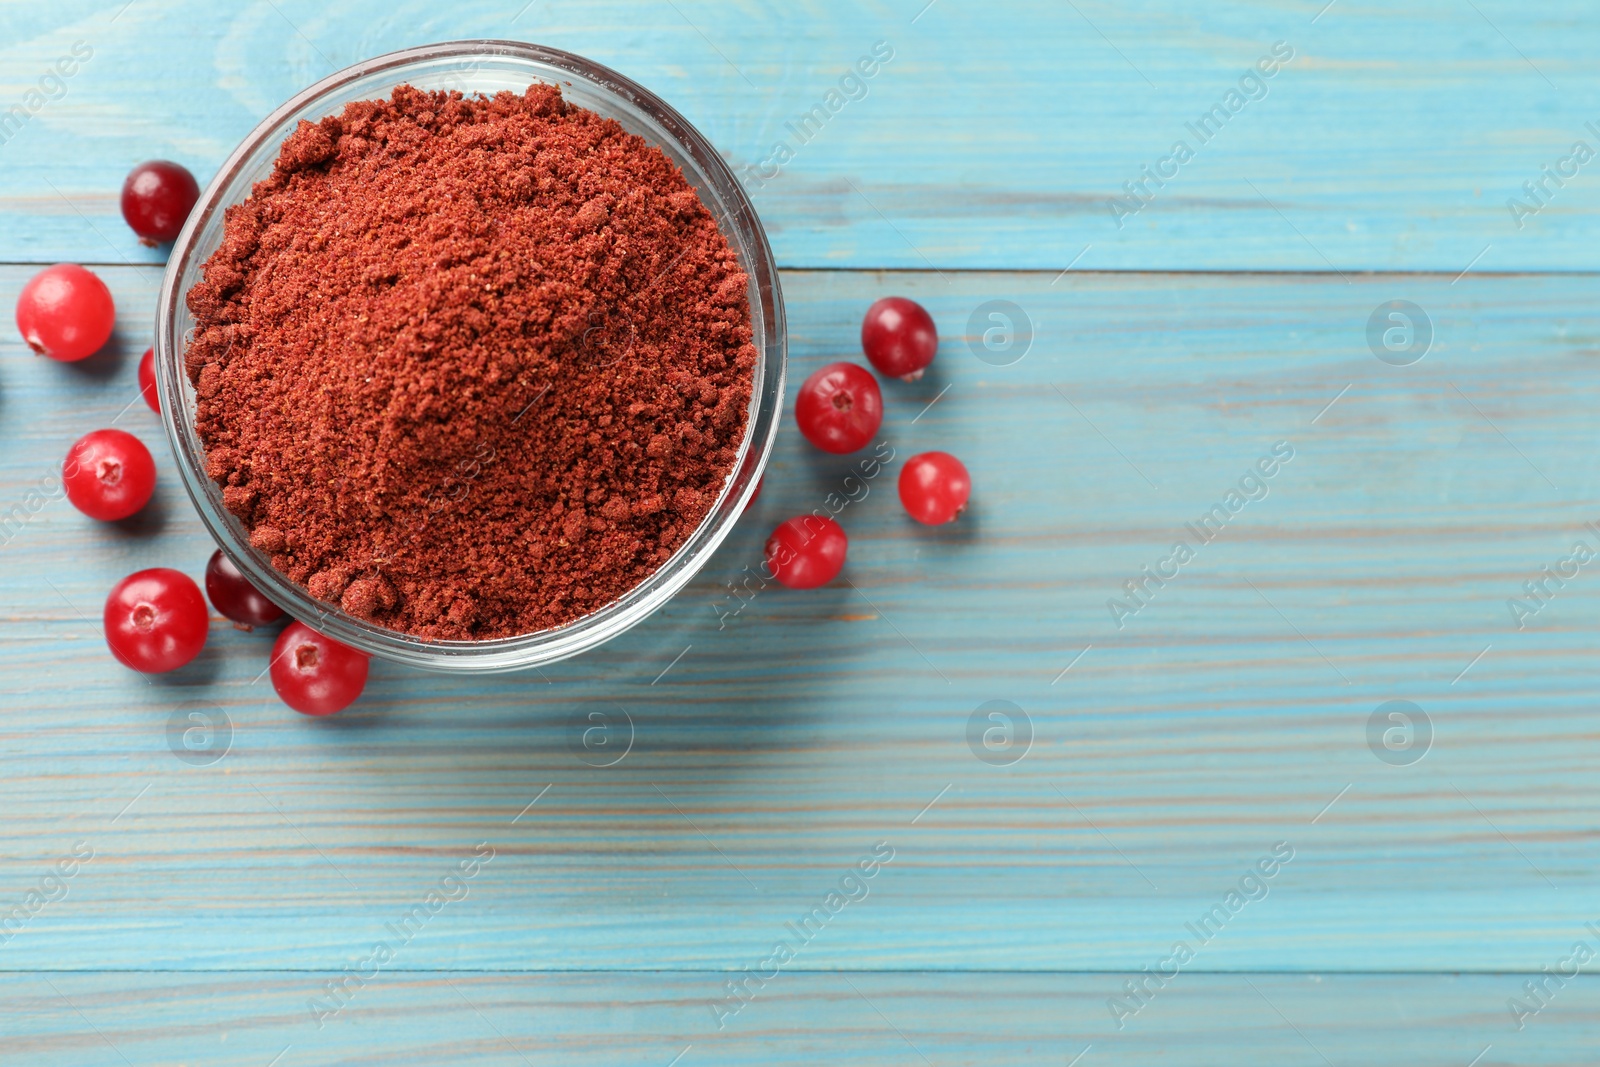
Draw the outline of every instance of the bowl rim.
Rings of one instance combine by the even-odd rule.
[[[586,652],[634,626],[667,602],[697,574],[732,530],[756,488],[772,450],[782,409],[787,361],[786,319],[778,269],[765,231],[743,186],[716,148],[667,102],[617,71],[576,54],[532,43],[497,39],[464,39],[411,47],[369,58],[330,74],[297,93],[262,119],[226,158],[204,190],[171,249],[158,300],[155,367],[162,422],[186,491],[215,543],[259,589],[294,618],[363,652],[424,669],[457,673],[488,673],[526,669]],[[194,429],[176,324],[187,292],[179,286],[197,252],[196,241],[214,219],[251,194],[248,188],[225,205],[223,199],[243,178],[241,167],[270,139],[287,137],[286,122],[349,84],[372,75],[466,55],[529,63],[530,83],[583,84],[588,89],[619,100],[659,127],[673,142],[665,145],[624,120],[624,127],[667,152],[711,212],[749,277],[754,342],[758,350],[740,448],[717,502],[673,555],[618,599],[558,627],[505,638],[459,641],[424,638],[373,625],[315,597],[256,555],[237,519],[221,507],[220,489],[204,470],[205,452]],[[685,158],[701,171],[691,174]]]

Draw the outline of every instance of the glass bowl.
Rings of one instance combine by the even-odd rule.
[[[264,120],[226,160],[201,197],[172,249],[158,305],[156,374],[163,420],[185,486],[208,530],[224,552],[262,592],[296,618],[324,634],[370,654],[424,669],[453,672],[495,672],[527,668],[572,656],[603,643],[646,618],[693,578],[729,533],[753,491],[770,452],[779,423],[786,363],[784,310],[776,266],[766,236],[742,188],[713,146],[670,106],[626,77],[582,57],[533,44],[492,40],[468,40],[429,45],[383,55],[341,70],[293,97]],[[340,111],[350,101],[388,97],[397,85],[490,94],[504,89],[520,93],[534,82],[558,84],[566,100],[611,119],[665,152],[680,168],[714,218],[748,276],[754,343],[759,352],[746,424],[736,464],[714,508],[670,559],[620,599],[562,626],[513,637],[479,641],[430,640],[381,627],[317,599],[274,568],[264,554],[250,545],[244,525],[222,506],[221,489],[206,473],[204,448],[194,428],[195,394],[182,365],[193,320],[184,298],[223,236],[224,209],[248,198],[253,183],[269,175],[282,143],[302,118],[314,122]]]

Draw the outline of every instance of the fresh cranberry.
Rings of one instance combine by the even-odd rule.
[[[160,407],[155,375],[153,348],[147,348],[141,359],[138,369],[138,380],[142,396],[153,412],[160,413]]]
[[[77,264],[56,264],[35,275],[22,289],[16,305],[16,322],[22,337],[35,353],[64,362],[81,360],[99,350],[110,337],[115,323],[115,305],[108,288],[95,274]]]
[[[845,563],[848,543],[845,532],[839,524],[830,518],[807,515],[789,519],[778,526],[766,542],[765,551],[768,568],[780,583],[791,588],[808,589],[824,585],[837,576]]]
[[[145,244],[152,245],[175,240],[201,194],[193,174],[179,164],[167,161],[151,161],[140,164],[128,174],[121,191],[121,211],[126,221]]]
[[[858,450],[873,438],[881,424],[883,411],[882,396],[875,378],[864,368],[848,362],[837,362],[823,367],[808,377],[799,390],[796,402],[796,419],[802,434],[815,446],[829,453],[842,454]]]
[[[764,474],[758,481],[756,488],[741,513],[746,512],[755,504],[761,493],[764,485]]]
[[[197,585],[186,574],[167,568],[153,568],[132,574],[117,584],[108,596],[104,610],[104,626],[107,643],[114,656],[126,666],[145,673],[158,673],[178,669],[193,659],[206,644],[208,615],[204,599]]]
[[[156,468],[150,452],[138,438],[118,429],[102,429],[90,433],[79,439],[69,451],[63,465],[63,481],[66,495],[75,507],[89,517],[103,521],[121,520],[137,512],[149,501],[156,483]]]
[[[872,304],[863,319],[861,334],[863,350],[874,367],[884,375],[914,381],[921,378],[925,368],[934,360],[938,345],[938,335],[933,319],[921,305],[904,297],[885,297]]]
[[[205,574],[206,594],[217,611],[235,623],[236,628],[248,631],[255,626],[271,624],[284,616],[284,611],[257,589],[220,549],[214,552],[208,563]]]
[[[273,649],[270,672],[274,688],[282,700],[296,711],[313,716],[331,715],[345,708],[361,695],[368,677],[369,661],[368,656],[318,633],[298,621],[290,624],[279,637]]]
[[[909,457],[900,473],[898,483],[899,496],[908,513],[919,522],[930,525],[939,525],[952,521],[964,511],[970,496],[971,482],[967,469],[955,456],[939,451],[931,451]]]

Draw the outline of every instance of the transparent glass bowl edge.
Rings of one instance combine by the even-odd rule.
[[[423,669],[459,673],[486,673],[526,669],[582,653],[629,629],[667,602],[692,579],[731,531],[757,483],[775,439],[784,388],[786,341],[783,301],[776,266],[764,232],[743,189],[711,144],[669,106],[619,73],[569,53],[520,42],[475,40],[438,43],[379,56],[337,72],[293,97],[261,122],[219,168],[173,247],[158,304],[156,372],[164,425],[188,494],[216,543],[262,591],[300,621],[365,652]],[[534,81],[559,82],[567,100],[611,118],[663,149],[682,168],[734,248],[749,277],[752,325],[758,352],[744,436],[733,471],[716,505],[684,545],[644,582],[610,604],[558,628],[514,637],[481,641],[436,641],[378,627],[317,599],[272,567],[270,561],[250,544],[242,524],[221,506],[221,489],[204,471],[204,449],[193,427],[194,394],[181,363],[189,314],[183,300],[201,265],[221,241],[224,209],[248,196],[250,184],[268,174],[284,137],[301,117],[313,121],[339,112],[347,101],[386,97],[395,85],[410,83],[422,88],[457,88],[465,92],[521,91]]]

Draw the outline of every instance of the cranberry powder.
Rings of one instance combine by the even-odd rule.
[[[224,239],[186,299],[197,323],[185,365],[198,397],[196,426],[225,503],[276,568],[318,598],[392,629],[433,639],[490,639],[561,625],[614,600],[659,568],[705,518],[731,472],[743,434],[755,360],[746,277],[711,215],[668,156],[614,122],[565,102],[553,86],[485,98],[399,87],[389,100],[355,102],[318,124],[302,123],[283,145],[273,173],[226,214]]]

